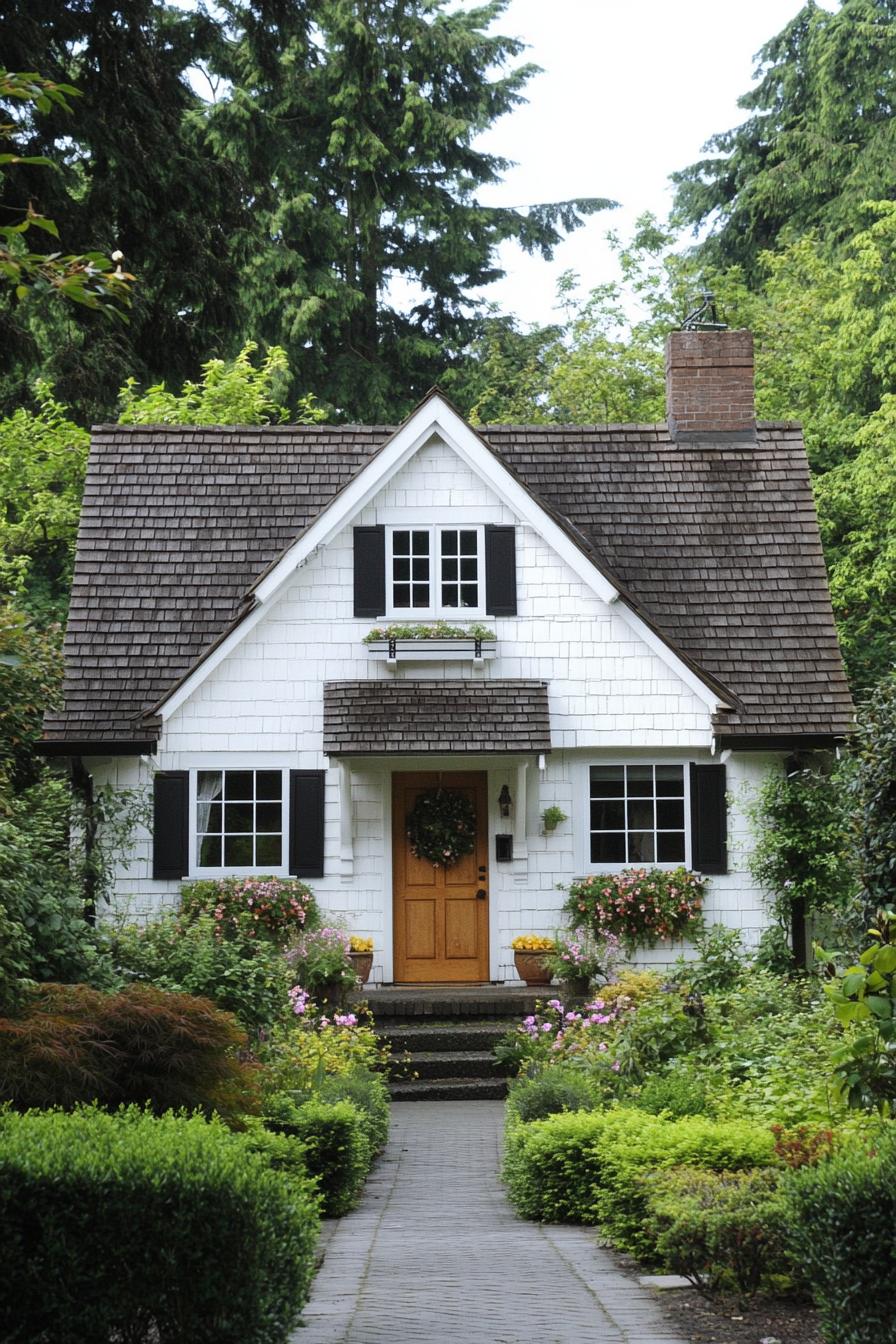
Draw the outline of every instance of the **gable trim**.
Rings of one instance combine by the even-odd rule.
[[[714,680],[692,666],[636,612],[626,592],[606,574],[584,537],[576,541],[577,530],[531,492],[480,435],[470,427],[439,391],[434,390],[374,455],[246,592],[247,607],[181,678],[143,717],[157,714],[166,721],[245,638],[281,596],[289,579],[355,518],[434,435],[438,435],[497,495],[520,521],[531,526],[596,596],[612,607],[677,677],[710,709],[727,708],[736,703]]]

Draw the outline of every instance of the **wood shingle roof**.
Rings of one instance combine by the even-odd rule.
[[[838,649],[803,445],[797,425],[759,424],[757,444],[689,445],[672,443],[665,426],[486,427],[479,433],[526,485],[582,536],[631,601],[673,648],[738,696],[741,708],[719,718],[719,733],[751,739],[840,736],[850,730],[852,707]],[[244,612],[253,582],[392,436],[393,428],[348,426],[200,427],[108,426],[94,431],[79,537],[66,645],[64,709],[46,718],[45,739],[49,750],[94,750],[153,739],[157,732],[145,716]]]

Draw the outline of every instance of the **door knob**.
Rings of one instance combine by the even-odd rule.
[[[476,899],[483,900],[487,899],[487,893],[485,889],[481,888],[476,891]]]

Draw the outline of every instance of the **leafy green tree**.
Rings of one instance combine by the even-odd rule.
[[[816,228],[827,243],[843,242],[858,230],[863,201],[892,199],[896,193],[896,124],[892,115],[896,94],[896,65],[892,59],[896,37],[896,6],[892,0],[845,0],[834,14],[810,0],[791,21],[757,53],[757,85],[738,102],[750,114],[740,127],[711,137],[706,147],[710,156],[675,174],[677,219],[696,230],[710,223],[712,231],[699,248],[702,257],[716,265],[740,264],[752,283],[760,253]]]
[[[43,772],[42,764],[34,753],[34,747],[41,734],[44,709],[54,705],[59,697],[62,677],[61,641],[59,626],[43,631],[38,629],[19,611],[8,604],[0,608],[0,800],[8,794],[19,793],[39,780]]]
[[[201,382],[186,381],[180,394],[168,391],[161,383],[139,394],[134,378],[129,379],[121,390],[119,423],[128,424],[260,424],[290,420],[296,423],[315,423],[326,417],[311,393],[300,397],[294,411],[290,412],[282,400],[290,379],[285,352],[279,347],[271,347],[256,368],[251,362],[257,347],[254,342],[247,342],[232,361],[210,360],[203,365]]]
[[[70,420],[68,410],[57,401],[47,385],[39,381],[36,391],[37,412],[21,408],[0,422],[0,489],[7,504],[0,520],[0,584],[6,592],[16,592],[18,601],[44,622],[65,618],[89,442],[89,435]]]
[[[487,31],[507,7],[507,0],[491,0],[471,10],[448,5],[447,0],[405,0],[400,6],[371,0],[228,0],[226,7],[232,41],[222,67],[231,91],[207,110],[208,143],[241,177],[256,231],[240,274],[246,328],[284,346],[301,381],[346,416],[382,422],[402,415],[452,366],[475,331],[476,291],[500,276],[495,249],[507,238],[545,256],[586,215],[611,203],[591,198],[518,210],[484,206],[476,193],[499,180],[507,162],[475,147],[476,137],[517,104],[534,67],[505,68],[522,50],[521,42]],[[388,298],[388,286],[397,281],[411,286],[417,296],[410,311]]]
[[[880,910],[896,911],[896,668],[870,694],[860,707],[856,737],[853,747],[853,767],[847,781],[856,837],[863,902],[868,923],[875,921]],[[896,921],[891,921],[891,931],[896,938]]]

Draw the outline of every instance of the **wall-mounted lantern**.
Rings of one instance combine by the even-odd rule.
[[[512,799],[508,785],[505,783],[502,787],[498,799],[498,803],[501,816],[506,818],[510,815],[512,804]]]

